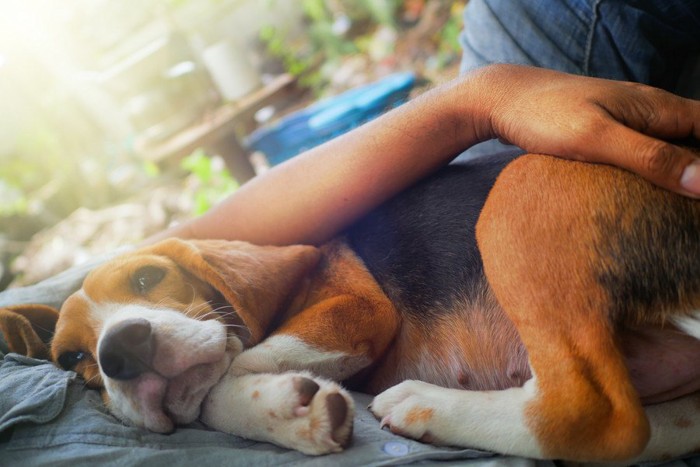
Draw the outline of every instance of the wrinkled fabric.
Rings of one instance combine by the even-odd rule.
[[[13,354],[4,358],[0,366],[0,421],[0,433],[20,423],[31,423],[40,424],[49,422],[58,416],[65,404],[69,383],[77,377],[75,373],[62,371],[46,361],[32,359],[17,354]]]
[[[328,456],[312,457],[269,444],[209,430],[199,423],[180,428],[170,435],[163,435],[124,425],[108,413],[102,402],[98,391],[87,389],[75,373],[64,371],[47,362],[9,353],[0,363],[0,465],[46,465],[89,466],[107,463],[111,465],[188,466],[197,463],[204,465],[240,465],[273,466],[288,464],[313,466],[340,465],[396,465],[415,462],[441,461],[441,465],[457,465],[466,459],[489,458],[494,455],[476,450],[435,447],[399,437],[379,428],[379,423],[365,408],[372,398],[364,394],[354,394],[357,409],[352,446],[345,452]],[[550,465],[515,459],[499,458],[498,465],[504,465],[501,461],[517,465]]]
[[[98,391],[87,389],[75,373],[61,370],[50,363],[9,353],[0,363],[0,465],[62,466],[73,467],[108,464],[130,466],[166,467],[203,465],[268,466],[290,465],[309,466],[389,466],[410,464],[451,466],[455,465],[531,467],[555,467],[554,462],[503,456],[477,450],[432,446],[398,436],[379,428],[379,423],[366,408],[371,401],[371,396],[353,392],[357,411],[354,421],[354,434],[351,446],[343,453],[317,457],[309,456],[269,444],[210,430],[198,423],[178,428],[173,434],[163,435],[124,425],[112,416],[103,405]],[[661,464],[669,467],[700,466],[700,457]]]
[[[681,71],[688,59],[700,53],[700,2],[692,0],[559,0],[555,2],[538,0],[471,0],[465,10],[465,27],[460,39],[463,50],[462,72],[491,63],[515,63],[554,69],[570,73],[613,79],[639,82],[671,90],[675,89]]]
[[[594,77],[643,83],[668,90],[687,97],[700,98],[700,2],[692,0],[470,0],[464,12],[464,28],[460,36],[462,51],[461,72],[466,72],[489,64],[504,63],[527,65]],[[459,156],[460,161],[497,153],[512,148],[496,140],[490,140],[472,147]]]

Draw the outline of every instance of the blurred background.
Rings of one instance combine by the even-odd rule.
[[[2,0],[0,8],[0,289],[34,282],[124,244],[133,243],[176,222],[198,215],[259,172],[360,123],[457,74],[462,11],[466,1],[426,0],[50,0]]]

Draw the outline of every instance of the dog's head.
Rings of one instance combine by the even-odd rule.
[[[103,398],[112,412],[126,422],[158,432],[169,432],[178,424],[191,422],[198,417],[202,400],[226,371],[232,359],[246,346],[256,344],[264,337],[268,327],[300,281],[317,264],[319,251],[310,246],[262,247],[240,242],[210,241],[186,241],[171,239],[121,256],[93,270],[86,278],[81,289],[68,298],[55,318],[55,331],[50,346],[51,359],[62,368],[75,371],[83,376],[88,386],[103,389]],[[46,324],[37,325],[37,315],[51,322],[51,309],[21,307],[14,310],[3,310],[6,316],[0,321],[16,323],[13,329],[3,329],[5,335],[26,335],[30,338],[19,337],[13,348],[25,349],[25,353],[42,357],[41,340],[36,331],[51,326]]]

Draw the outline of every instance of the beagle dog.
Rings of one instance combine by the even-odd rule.
[[[348,445],[352,431],[353,401],[340,385],[377,394],[370,408],[385,427],[398,434],[433,443],[485,449],[511,455],[579,461],[618,461],[651,460],[683,455],[700,450],[700,246],[700,203],[656,188],[623,170],[535,155],[486,159],[443,169],[367,215],[338,238],[322,246],[261,247],[241,242],[168,240],[122,256],[93,270],[58,313],[44,307],[18,306],[0,311],[0,325],[15,351],[52,358],[61,367],[79,372],[90,387],[101,388],[110,411],[126,422],[164,433],[197,418],[213,428],[315,454],[335,452]],[[48,348],[40,331],[55,328]]]

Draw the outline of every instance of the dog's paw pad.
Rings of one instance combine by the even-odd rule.
[[[318,379],[312,385],[307,381],[300,381],[296,389],[308,396],[314,392],[302,416],[299,410],[295,411],[300,428],[297,432],[304,441],[297,447],[308,454],[323,454],[331,452],[338,452],[349,445],[351,439],[354,410],[353,402],[349,394],[335,383]],[[306,444],[306,448],[301,447]]]
[[[302,416],[308,413],[308,407],[311,403],[314,397],[320,388],[319,384],[310,378],[299,376],[294,378],[293,383],[294,388],[297,392],[298,398],[298,403],[301,405],[295,409],[295,415]]]
[[[265,436],[272,441],[308,454],[315,455],[339,452],[349,445],[352,433],[354,410],[354,403],[350,394],[335,382],[316,377],[307,372],[295,373],[290,372],[276,375],[261,375],[251,379],[260,395],[260,399],[255,402],[261,403],[261,409],[266,415],[265,421],[271,429]],[[266,382],[273,391],[266,390],[261,384]]]
[[[344,397],[338,393],[331,393],[326,396],[326,409],[328,412],[332,435],[331,434],[333,440],[343,447],[347,447],[350,441],[350,436],[351,430],[347,429],[346,425],[349,410],[348,403]]]

